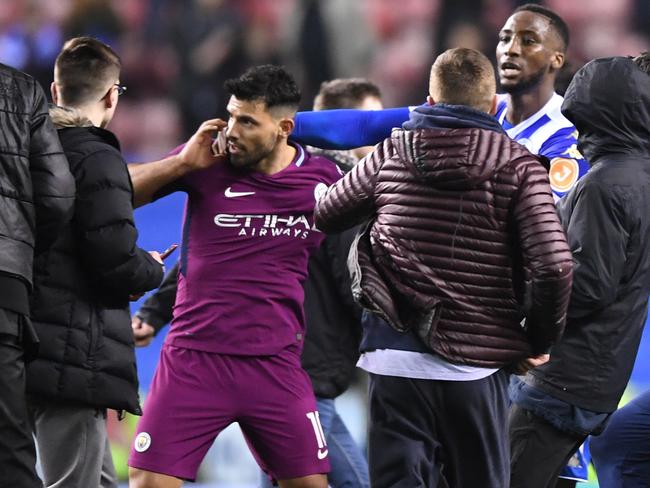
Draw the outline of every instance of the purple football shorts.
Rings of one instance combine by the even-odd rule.
[[[144,406],[144,413],[139,422],[128,463],[131,467],[164,474],[186,480],[195,480],[199,466],[218,434],[233,422],[238,422],[255,457],[262,469],[275,479],[290,479],[329,471],[328,449],[320,422],[310,379],[300,365],[299,350],[288,349],[275,356],[239,356],[216,354],[164,344],[160,360]]]

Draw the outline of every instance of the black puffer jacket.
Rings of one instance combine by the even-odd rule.
[[[5,65],[0,64],[0,156],[0,273],[16,277],[31,287],[33,273],[32,267],[35,244],[39,251],[46,248],[55,240],[62,225],[72,217],[74,197],[74,182],[60,144],[47,112],[47,104],[41,87],[29,76]]]
[[[524,147],[511,140],[491,116],[464,107],[440,104],[433,107],[418,107],[412,114],[406,130],[394,130],[392,136],[329,190],[316,206],[315,224],[327,233],[336,232],[370,218],[375,219],[353,250],[353,288],[361,304],[384,318],[399,331],[414,330],[433,351],[449,361],[483,367],[500,367],[549,347],[562,334],[571,280],[571,256],[554,207],[546,170]],[[527,331],[519,325],[526,314]],[[531,286],[523,286],[526,277]]]
[[[575,262],[572,292],[565,335],[552,349],[550,362],[534,370],[529,378],[539,388],[554,396],[577,406],[597,412],[610,412],[615,410],[629,379],[638,349],[647,313],[650,278],[650,75],[642,72],[630,59],[618,57],[594,60],[578,71],[566,93],[562,111],[579,131],[579,148],[592,165],[591,169],[559,203],[559,212]]]
[[[73,120],[70,113],[54,108],[53,115],[54,122],[68,127],[59,129],[59,136],[77,183],[76,208],[72,223],[61,231],[52,249],[38,257],[32,308],[32,319],[42,342],[38,357],[28,368],[28,392],[43,397],[76,402],[88,405],[140,413],[133,336],[130,324],[129,295],[153,289],[161,283],[163,268],[146,252],[136,246],[137,234],[133,219],[131,182],[115,136],[106,130],[90,126],[71,127],[84,124],[80,119]]]

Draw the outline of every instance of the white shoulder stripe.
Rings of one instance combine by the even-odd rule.
[[[295,165],[298,167],[300,167],[304,161],[305,157],[305,153],[303,148],[299,145],[295,145],[295,146],[299,152],[299,155],[296,161]]]

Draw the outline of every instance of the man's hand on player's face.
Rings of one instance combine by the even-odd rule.
[[[184,165],[193,170],[205,169],[220,161],[222,161],[226,159],[225,148],[221,149],[222,144],[214,144],[213,136],[218,140],[223,139],[227,123],[220,119],[212,119],[203,122],[199,128],[182,149],[179,156]]]

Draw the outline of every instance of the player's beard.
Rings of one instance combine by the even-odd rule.
[[[229,154],[229,161],[232,166],[239,169],[252,169],[262,160],[269,156],[274,150],[277,142],[275,139],[265,144],[256,147],[251,150],[247,149],[239,154]]]
[[[543,79],[549,68],[549,66],[546,66],[524,79],[521,79],[516,85],[506,86],[501,87],[504,92],[512,95],[516,95],[526,93],[531,91],[539,85]]]

